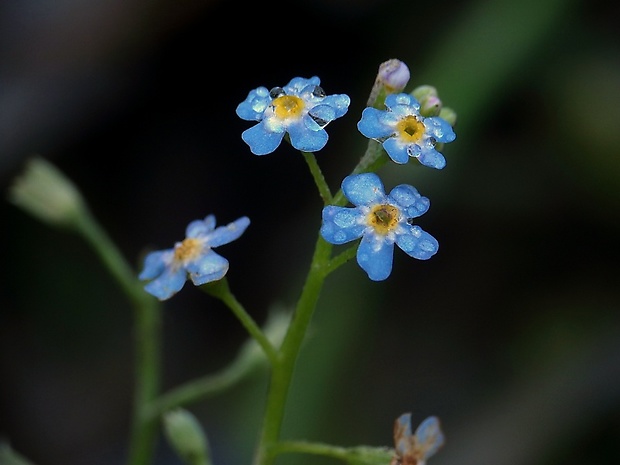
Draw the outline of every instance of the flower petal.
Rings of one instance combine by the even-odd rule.
[[[412,442],[411,413],[404,413],[396,421],[394,431],[395,448],[398,454],[402,457],[409,453]]]
[[[267,108],[272,99],[269,94],[269,90],[265,87],[260,87],[251,91],[250,91],[246,99],[237,106],[236,113],[241,119],[252,121],[260,121],[266,108]]]
[[[315,127],[315,130],[308,129],[307,126],[303,120],[289,125],[288,130],[290,137],[291,145],[298,150],[308,152],[314,152],[323,148],[326,144],[328,140],[328,135],[326,131],[322,129],[310,118],[308,118]]]
[[[378,236],[374,234],[365,234],[362,238],[357,253],[357,262],[362,269],[367,272],[369,278],[374,281],[381,281],[386,279],[391,273],[393,261],[393,243],[385,240],[384,236]]]
[[[430,117],[424,119],[423,123],[426,129],[426,133],[433,137],[437,142],[447,143],[451,142],[455,140],[456,136],[450,124],[442,118],[438,117]]]
[[[410,256],[417,259],[424,260],[431,258],[438,251],[439,245],[437,240],[430,234],[422,230],[419,226],[405,224],[405,232],[397,235],[396,240],[397,245],[406,253]]]
[[[214,215],[209,215],[203,220],[195,220],[189,223],[186,229],[186,238],[196,238],[207,235],[215,228],[216,220]]]
[[[419,111],[420,105],[417,99],[411,95],[406,93],[397,93],[388,95],[385,100],[385,106],[390,109],[392,109],[399,105],[403,105],[412,107],[412,110],[417,113]]]
[[[418,159],[420,163],[426,166],[437,169],[442,169],[445,167],[446,163],[445,157],[439,152],[433,148],[420,148],[418,145],[416,148],[418,153],[412,156]]]
[[[144,286],[145,290],[156,297],[160,300],[164,300],[168,299],[182,289],[187,278],[187,274],[184,268],[171,269],[168,266],[159,277],[148,283]]]
[[[342,189],[345,195],[350,202],[357,206],[362,205],[369,205],[384,202],[386,197],[383,184],[378,175],[374,173],[361,173],[363,174],[350,175],[345,178],[342,183]]]
[[[174,253],[172,249],[157,251],[149,253],[146,257],[144,267],[138,278],[141,280],[151,280],[163,273],[167,265],[171,261],[173,253]]]
[[[435,454],[445,441],[444,436],[441,430],[439,421],[437,417],[432,416],[425,419],[417,428],[415,434],[415,443],[414,447],[418,450],[423,460],[425,460]]]
[[[349,96],[345,94],[335,94],[326,96],[320,104],[332,107],[335,111],[335,118],[341,117],[347,113],[349,106],[351,101]]]
[[[400,164],[404,164],[408,162],[410,156],[407,150],[407,146],[402,144],[396,137],[393,137],[388,139],[383,143],[383,147],[386,151],[389,157],[396,163]]]
[[[242,134],[242,139],[249,145],[251,152],[257,155],[265,155],[274,151],[280,144],[284,136],[284,132],[275,132],[267,131],[263,123],[265,121],[261,121],[260,123],[246,130]]]
[[[420,195],[416,188],[410,185],[401,184],[393,188],[389,195],[389,196],[400,208],[406,218],[410,219],[420,216],[428,211],[430,204],[430,199]]]
[[[250,223],[249,217],[242,217],[224,226],[218,227],[207,236],[206,245],[210,247],[217,247],[232,242],[241,236]]]
[[[386,123],[384,116],[386,112],[371,107],[363,109],[361,120],[357,124],[358,130],[366,137],[374,139],[379,139],[390,136],[395,133],[394,132],[393,126]]]
[[[362,236],[366,226],[360,222],[362,214],[357,208],[349,208],[334,206],[327,206],[323,209],[322,216],[323,221],[320,232],[324,239],[328,242],[334,244],[342,244],[356,239]]]
[[[229,264],[228,260],[211,250],[196,260],[187,264],[186,268],[192,281],[196,285],[200,285],[223,278],[229,268]]]

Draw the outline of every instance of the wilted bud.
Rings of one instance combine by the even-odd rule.
[[[81,194],[70,180],[63,175],[57,168],[50,163],[40,158],[34,158],[27,163],[26,168],[22,174],[16,178],[9,191],[9,200],[41,220],[57,226],[71,226],[75,225],[77,218],[83,213],[85,208]]]
[[[407,84],[410,78],[410,71],[405,63],[397,59],[390,59],[380,65],[377,76],[369,97],[368,106],[382,106],[386,96],[390,94],[401,92]]]
[[[164,433],[169,443],[177,453],[182,460],[189,465],[211,465],[207,438],[195,416],[185,409],[178,408],[167,412],[163,415]]]
[[[418,101],[420,104],[420,114],[425,117],[429,117],[438,116],[442,107],[442,103],[438,96],[436,88],[429,85],[424,85],[416,88],[411,93]]]
[[[453,127],[455,126],[457,120],[457,116],[456,112],[452,109],[447,107],[443,107],[439,113],[439,117],[440,117],[446,121]]]

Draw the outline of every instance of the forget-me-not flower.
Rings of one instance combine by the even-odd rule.
[[[434,416],[428,417],[419,425],[414,434],[412,434],[411,423],[411,413],[404,413],[395,421],[394,430],[395,449],[396,455],[391,464],[406,464],[425,465],[427,459],[436,453],[443,445],[445,441],[444,436],[441,430],[439,419]]]
[[[420,113],[420,104],[412,95],[404,93],[387,95],[385,102],[386,110],[380,110],[370,107],[363,110],[361,119],[357,125],[360,132],[365,136],[381,143],[389,156],[394,162],[401,164],[407,163],[410,157],[417,158],[421,164],[438,169],[442,169],[446,163],[444,156],[435,149],[436,143],[447,143],[452,141],[457,137],[449,123],[440,117],[423,117]]]
[[[223,278],[229,267],[229,262],[211,249],[231,242],[239,238],[251,222],[247,217],[242,217],[225,226],[215,227],[216,221],[214,215],[209,215],[203,220],[194,220],[186,227],[186,238],[181,242],[177,242],[173,248],[149,253],[146,257],[143,271],[139,275],[139,280],[151,280],[145,286],[145,290],[159,299],[164,300],[168,299],[181,290],[188,278],[197,286]]]
[[[236,113],[241,119],[259,122],[242,133],[242,139],[247,143],[254,154],[263,155],[273,152],[280,144],[285,134],[288,133],[291,145],[300,151],[313,152],[320,150],[327,144],[328,136],[324,128],[330,122],[344,115],[348,109],[350,98],[344,94],[326,95],[320,85],[320,79],[315,76],[308,79],[298,77],[294,78],[285,87],[276,87],[270,90],[265,87],[259,87],[249,92],[247,98],[237,106]]]
[[[411,224],[412,219],[424,214],[430,206],[430,200],[420,195],[414,187],[404,184],[396,186],[387,196],[384,191],[384,187],[378,175],[373,172],[347,176],[342,183],[342,190],[346,197],[356,207],[343,207],[331,205],[324,207],[322,217],[321,235],[328,242],[334,244],[342,244],[362,237],[357,253],[357,262],[368,275],[371,280],[378,281],[385,280],[390,274],[392,269],[394,243],[411,257],[424,260],[429,258],[438,251],[438,243],[436,239],[416,225]]]

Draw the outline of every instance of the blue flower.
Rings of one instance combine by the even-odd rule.
[[[357,126],[360,132],[365,136],[376,140],[381,143],[389,156],[394,162],[401,164],[407,163],[410,157],[417,158],[421,164],[438,169],[442,169],[446,163],[444,156],[435,149],[436,143],[447,143],[455,140],[456,136],[450,124],[440,117],[424,117],[420,115],[420,103],[412,96],[406,93],[390,94],[385,101],[386,110],[383,111],[370,107],[363,110],[361,119]]]
[[[392,268],[394,243],[411,257],[423,260],[428,259],[438,251],[438,243],[436,239],[416,225],[411,224],[412,219],[422,215],[429,209],[430,200],[420,195],[414,187],[402,184],[395,187],[388,196],[384,192],[384,187],[379,177],[374,172],[347,176],[342,183],[342,190],[346,197],[356,207],[342,207],[330,205],[323,208],[322,218],[321,235],[328,242],[336,245],[346,243],[362,237],[357,253],[357,262],[373,281],[382,281],[390,275]]]
[[[436,453],[443,445],[445,441],[444,436],[441,430],[439,419],[433,416],[426,418],[417,428],[415,434],[412,434],[411,425],[411,413],[404,413],[396,421],[394,427],[394,434],[396,458],[396,463],[424,465],[427,459]]]
[[[273,152],[280,144],[287,132],[292,146],[300,151],[313,152],[320,150],[327,144],[328,136],[324,128],[328,123],[344,115],[348,109],[350,98],[344,94],[326,95],[320,85],[320,79],[316,76],[309,79],[298,77],[293,79],[284,87],[275,87],[269,91],[266,87],[259,87],[249,92],[247,98],[237,106],[236,113],[241,119],[260,122],[243,132],[242,139],[247,143],[254,154],[263,155]]]
[[[152,252],[146,256],[144,268],[139,276],[139,280],[152,280],[145,285],[145,290],[159,299],[164,300],[168,299],[181,290],[188,278],[196,285],[200,285],[223,278],[229,267],[228,261],[211,249],[231,242],[239,238],[251,222],[247,217],[242,217],[227,225],[215,228],[216,221],[214,215],[209,215],[203,220],[192,221],[186,228],[186,238],[181,242],[176,243],[174,248]]]

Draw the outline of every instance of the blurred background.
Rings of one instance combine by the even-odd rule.
[[[414,424],[433,414],[440,417],[448,443],[432,460],[433,465],[511,465],[616,464],[620,462],[620,215],[620,47],[617,3],[600,0],[476,0],[414,3],[403,0],[320,0],[276,2],[102,0],[45,2],[24,0],[0,5],[0,229],[0,437],[37,465],[122,464],[126,455],[133,383],[132,308],[89,247],[78,237],[46,226],[6,201],[6,191],[28,158],[36,154],[54,163],[81,188],[93,212],[138,272],[146,250],[168,248],[183,238],[186,224],[213,212],[221,225],[246,214],[253,222],[241,239],[217,250],[232,263],[228,276],[233,292],[260,324],[273,304],[291,308],[298,297],[320,222],[321,202],[302,157],[286,144],[268,156],[254,157],[239,135],[253,123],[240,120],[234,110],[253,88],[282,86],[295,76],[319,76],[327,94],[346,93],[353,99],[348,114],[328,126],[330,142],[316,157],[334,191],[364,150],[367,140],[355,129],[380,63],[394,57],[407,63],[413,75],[407,90],[424,83],[436,86],[444,103],[458,112],[457,140],[444,148],[448,167],[438,172],[412,163],[381,169],[386,189],[403,182],[415,185],[433,204],[418,223],[440,241],[440,252],[428,262],[414,261],[397,249],[392,277],[382,283],[371,283],[353,261],[329,277],[302,354],[288,408],[284,437],[344,445],[392,446],[392,423],[402,412],[412,412]],[[164,390],[227,365],[247,335],[227,308],[189,284],[164,306]],[[227,394],[190,406],[209,436],[216,465],[249,463],[263,408],[266,380],[264,372],[245,380]],[[158,441],[156,464],[181,464],[164,441]],[[335,463],[323,458],[286,455],[279,464]]]

